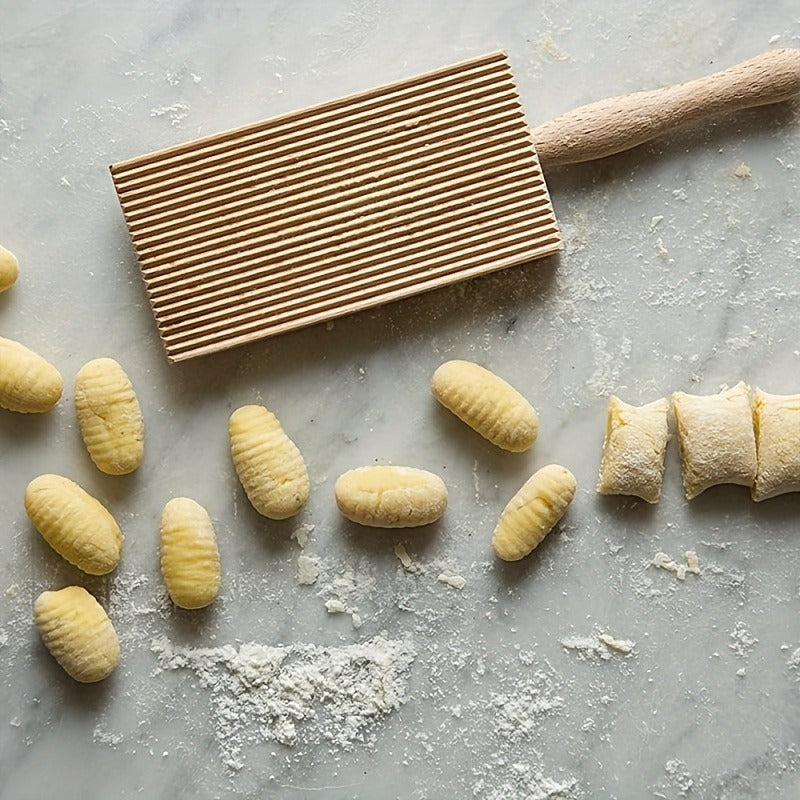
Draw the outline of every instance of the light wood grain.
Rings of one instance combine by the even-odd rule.
[[[111,171],[169,361],[191,358],[327,320],[554,253],[561,248],[560,234],[505,53],[498,52],[356,95],[113,165]]]
[[[711,115],[784,101],[800,93],[800,49],[781,49],[767,52],[720,72],[684,83],[654,90],[613,97],[582,106],[531,130],[541,165],[545,167],[576,163],[605,157],[634,147],[657,137],[672,129]]]

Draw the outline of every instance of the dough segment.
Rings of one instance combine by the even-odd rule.
[[[800,394],[788,395],[773,395],[756,388],[753,406],[753,420],[756,438],[757,460],[757,473],[752,493],[753,500],[762,501],[784,493],[800,491]]]
[[[667,423],[668,401],[663,398],[641,406],[629,405],[613,394],[609,400],[605,437],[597,489],[599,493],[609,495],[629,495],[639,497],[650,503],[658,503],[663,479],[665,453],[669,437]]]
[[[741,381],[733,387],[714,395],[705,396],[676,392],[672,396],[683,470],[683,481],[687,499],[692,499],[712,486],[729,483],[752,487],[756,478],[757,466],[755,437],[748,385]]]

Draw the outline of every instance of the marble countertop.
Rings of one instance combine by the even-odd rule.
[[[670,445],[661,504],[594,494],[609,393],[638,404],[683,389],[705,394],[742,379],[773,393],[800,392],[797,310],[800,294],[800,113],[796,104],[754,109],[693,126],[624,155],[546,175],[566,244],[562,255],[205,359],[169,366],[164,358],[107,169],[109,163],[501,48],[508,51],[531,126],[595,98],[693,78],[778,46],[800,47],[800,18],[792,1],[563,3],[552,0],[457,2],[108,2],[0,3],[0,241],[20,258],[20,282],[0,298],[0,334],[22,341],[51,360],[65,375],[65,398],[45,416],[0,415],[0,799],[117,797],[436,798],[788,798],[800,795],[800,495],[754,504],[743,487],[717,487],[688,504],[683,498],[676,444]],[[296,519],[273,524],[249,508],[229,462],[226,421],[235,406],[261,401],[275,411],[306,457],[312,484],[311,501]],[[67,474],[112,508],[126,535],[123,563],[111,578],[88,580],[53,553],[31,527],[21,502],[25,484],[43,471]],[[147,426],[145,463],[127,479],[102,476],[82,449],[70,389],[79,366],[98,355],[118,358],[137,387]],[[511,380],[539,410],[542,431],[533,450],[520,456],[498,452],[437,406],[427,389],[432,370],[449,357],[476,360]],[[346,468],[378,462],[416,465],[443,475],[451,495],[443,521],[419,532],[364,532],[338,517],[332,483]],[[75,582],[88,586],[106,604],[121,637],[123,663],[109,681],[91,687],[74,684],[46,653],[32,624],[31,604],[40,591]],[[158,566],[158,518],[166,500],[184,493],[205,504],[215,522],[224,567],[220,600],[204,613],[176,612],[165,599]],[[508,565],[494,561],[489,539],[500,509],[533,469],[555,460],[573,469],[580,488],[562,527],[526,562]],[[276,647],[285,667],[264,690],[274,694],[293,669],[344,663],[357,672],[351,708],[312,697],[288,734],[280,719],[242,699],[253,687],[236,672],[250,642]],[[698,552],[702,574],[683,580],[647,565],[659,550],[679,560],[687,549]],[[601,632],[636,643],[628,656],[596,644]],[[319,573],[315,584],[298,584],[298,556],[310,557]],[[417,568],[407,572],[394,551],[401,542]],[[439,580],[440,574],[465,578],[461,591]],[[373,654],[379,677],[358,673]],[[164,656],[182,647],[186,669]],[[309,535],[303,550],[292,536],[300,527]],[[332,600],[351,613],[327,613]]]

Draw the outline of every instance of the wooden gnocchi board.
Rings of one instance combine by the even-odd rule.
[[[173,363],[282,333],[548,255],[563,248],[558,226],[506,54],[499,51],[382,87],[112,165],[110,169],[168,359]]]

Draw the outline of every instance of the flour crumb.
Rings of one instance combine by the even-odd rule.
[[[7,587],[4,593],[5,597],[12,598],[18,597],[20,590],[19,584],[15,583]]]
[[[9,720],[9,725],[12,727],[20,727],[21,725],[21,720],[16,716]]]
[[[742,678],[746,677],[747,672],[746,668],[742,667],[743,668],[739,668],[736,672],[736,676],[740,678]]]
[[[339,598],[331,598],[325,602],[325,608],[329,614],[337,614],[339,613],[346,614],[350,611],[347,605]]]
[[[615,638],[608,634],[604,633],[605,634],[600,634],[598,638],[610,649],[627,655],[631,653],[635,645],[634,641]]]
[[[665,246],[661,237],[656,240],[656,251],[660,258],[666,258],[669,256],[669,252]]]
[[[664,215],[656,215],[651,218],[650,225],[650,232],[654,231],[659,224],[664,220]]]
[[[417,571],[417,566],[415,565],[406,548],[402,543],[397,543],[392,550],[405,570],[412,573]]]
[[[701,574],[698,555],[694,550],[690,550],[685,552],[684,556],[687,563],[687,571],[692,574],[697,575]]]
[[[750,178],[752,174],[751,169],[748,165],[743,162],[733,171],[734,177],[741,179],[745,179]]]
[[[746,658],[753,650],[759,640],[753,636],[747,627],[742,621],[738,621],[730,635],[731,642],[728,646],[739,658]]]
[[[66,176],[62,176],[60,179],[60,185],[66,188],[70,188],[71,187],[71,183],[70,182]]]
[[[310,534],[314,531],[315,526],[311,524],[301,524],[296,530],[291,533],[290,538],[296,541],[301,548],[305,548],[308,542]]]
[[[780,40],[781,36],[780,34],[776,34],[772,36],[768,39],[768,44],[774,44],[778,42]]]
[[[686,564],[677,563],[672,557],[662,552],[657,552],[653,557],[649,565],[657,568],[662,569],[675,575],[678,580],[683,581],[685,580],[687,573],[699,576],[701,573],[698,555],[694,550],[685,551]]]
[[[459,575],[449,575],[445,573],[440,573],[437,579],[438,581],[451,587],[457,590],[463,590],[466,584],[465,578]]]
[[[297,557],[297,582],[301,585],[313,585],[317,580],[320,574],[319,559],[315,557],[302,554]]]
[[[99,724],[94,729],[92,735],[93,742],[113,747],[115,747],[121,743],[124,738],[121,733],[110,731]]]
[[[687,568],[685,565],[679,565],[669,556],[662,552],[657,552],[651,561],[651,565],[672,573],[681,581],[685,579]]]
[[[558,642],[567,650],[576,652],[580,660],[590,660],[598,658],[604,661],[610,660],[615,652],[625,656],[634,655],[635,642],[628,639],[620,639],[605,633],[596,633],[588,636],[579,636],[575,635],[562,638]]]

